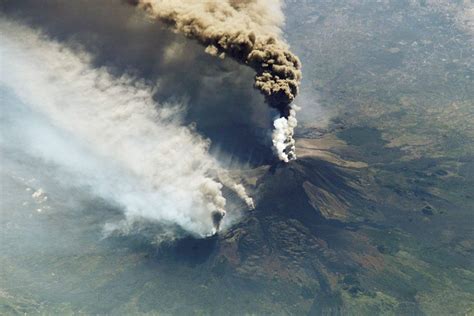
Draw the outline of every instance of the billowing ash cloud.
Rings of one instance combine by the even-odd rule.
[[[144,220],[179,226],[194,235],[203,236],[218,230],[225,213],[226,200],[222,193],[223,184],[218,181],[218,173],[225,173],[208,153],[209,142],[182,122],[183,104],[158,104],[153,98],[154,88],[128,75],[114,76],[104,67],[97,68],[92,64],[93,56],[77,48],[72,49],[28,28],[3,18],[0,22],[0,58],[2,62],[2,74],[0,78],[0,91],[7,92],[22,102],[12,101],[4,111],[13,113],[20,102],[26,108],[2,121],[10,124],[1,140],[2,151],[11,152],[8,157],[21,157],[24,153],[56,167],[50,176],[57,177],[68,186],[88,189],[94,194],[119,205],[124,211],[127,221]],[[252,201],[243,188],[230,179],[226,179],[225,185],[242,197],[251,208]]]
[[[255,87],[264,94],[269,105],[275,108],[280,112],[281,118],[275,122],[274,147],[280,159],[286,162],[295,158],[293,134],[293,130],[296,125],[295,110],[291,105],[297,93],[301,78],[300,61],[280,38],[281,31],[279,27],[283,21],[280,1],[276,0],[160,0],[129,0],[128,2],[146,10],[153,17],[170,25],[179,32],[198,41],[206,47],[206,52],[223,58],[229,56],[238,61],[248,65],[256,71],[255,82]]]

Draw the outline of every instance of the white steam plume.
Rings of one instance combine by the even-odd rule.
[[[249,210],[253,210],[255,209],[255,205],[253,200],[248,194],[245,189],[245,188],[242,184],[238,183],[237,183],[229,176],[228,172],[224,170],[220,170],[220,172],[218,172],[218,178],[220,182],[233,191],[237,194],[237,196],[245,202]]]
[[[274,121],[274,129],[272,134],[272,138],[274,149],[280,160],[287,162],[296,159],[295,146],[295,141],[293,137],[295,127],[297,127],[296,112],[299,108],[295,105],[292,105],[290,109],[288,117],[280,117]]]
[[[31,136],[28,153],[59,166],[73,176],[67,179],[71,186],[87,186],[96,194],[121,206],[128,221],[147,220],[168,224],[176,224],[192,234],[204,236],[217,230],[224,215],[226,202],[221,192],[222,185],[211,178],[218,166],[208,153],[209,143],[190,128],[181,125],[179,114],[183,107],[176,105],[160,106],[152,99],[153,89],[127,76],[115,78],[102,68],[96,70],[91,64],[91,56],[85,53],[77,53],[65,46],[52,41],[26,27],[5,19],[0,19],[0,55],[2,72],[0,86],[11,91],[29,107],[29,112],[36,112],[45,117],[54,128],[62,131],[61,140],[35,138],[38,131],[30,123],[22,127],[24,134]]]

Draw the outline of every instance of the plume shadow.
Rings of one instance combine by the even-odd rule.
[[[40,30],[54,40],[91,52],[94,56],[93,65],[97,67],[106,67],[116,76],[131,74],[136,78],[156,86],[154,97],[158,102],[179,102],[188,105],[183,118],[184,124],[196,123],[196,130],[211,141],[211,152],[229,167],[236,163],[254,166],[274,161],[269,132],[274,114],[265,104],[264,98],[253,87],[253,70],[229,59],[222,60],[207,54],[199,44],[173,32],[158,22],[147,19],[143,13],[119,0],[106,1],[22,0],[7,0],[0,3],[0,10],[4,16],[18,20]]]

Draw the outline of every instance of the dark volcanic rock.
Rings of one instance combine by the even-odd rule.
[[[216,253],[215,269],[231,269],[242,278],[266,284],[270,280],[277,280],[278,287],[270,287],[279,294],[285,287],[299,289],[299,310],[318,310],[335,308],[340,301],[338,290],[340,277],[355,270],[377,269],[383,265],[383,259],[375,246],[362,242],[367,237],[357,232],[357,217],[350,212],[363,204],[371,203],[356,190],[357,185],[354,175],[350,171],[324,161],[311,159],[302,159],[293,162],[272,167],[258,182],[257,187],[259,199],[256,210],[248,214],[246,218],[219,239],[219,249]],[[330,198],[315,200],[308,188],[309,186],[319,194],[324,191]],[[363,285],[357,285],[357,291],[364,292]],[[332,208],[336,215],[332,216],[326,210]],[[319,303],[318,307],[311,307],[313,301]]]

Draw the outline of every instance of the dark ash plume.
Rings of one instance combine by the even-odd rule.
[[[171,25],[174,29],[190,38],[195,39],[205,46],[208,53],[222,58],[228,56],[251,67],[256,71],[255,82],[255,87],[263,93],[268,104],[279,111],[281,118],[275,124],[275,130],[273,134],[273,144],[280,159],[284,161],[295,159],[293,133],[296,124],[295,110],[291,105],[296,96],[301,79],[301,65],[299,59],[289,49],[288,45],[280,39],[281,31],[279,27],[283,21],[281,10],[281,2],[273,0],[174,0],[129,0],[128,2],[147,11],[150,16]]]

